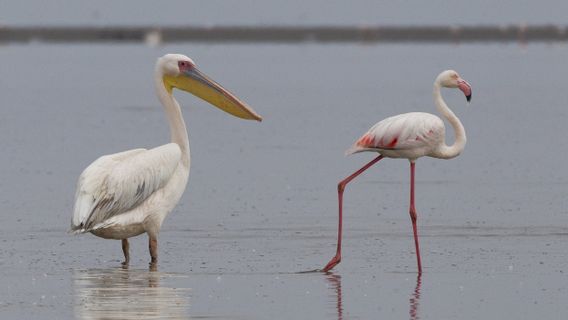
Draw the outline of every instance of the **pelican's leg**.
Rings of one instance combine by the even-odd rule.
[[[339,182],[338,187],[338,196],[339,216],[338,233],[337,250],[336,254],[321,271],[327,272],[340,263],[341,259],[341,252],[342,230],[342,213],[343,193],[347,184],[370,167],[383,158],[384,156],[380,155],[374,159],[357,171],[343,180]]]
[[[157,263],[158,259],[158,244],[157,237],[153,236],[149,236],[149,248],[151,259],[151,260],[150,264],[153,265]]]
[[[418,237],[417,228],[417,213],[416,213],[414,197],[415,191],[415,164],[413,160],[410,163],[411,174],[410,189],[410,207],[409,211],[413,227],[413,231],[415,244],[418,268],[418,272],[420,275],[422,271],[420,254]]]
[[[121,264],[125,266],[129,264],[129,244],[128,239],[122,239],[122,248],[125,259]]]

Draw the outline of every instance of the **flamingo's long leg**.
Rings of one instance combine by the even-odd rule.
[[[347,184],[366,170],[384,157],[380,155],[374,159],[357,171],[343,180],[339,182],[338,187],[338,194],[339,216],[338,231],[337,250],[336,254],[321,271],[327,272],[337,265],[341,260],[341,252],[342,230],[342,211],[343,197],[343,193]]]
[[[420,254],[418,237],[417,226],[417,215],[415,207],[415,164],[412,160],[410,163],[411,174],[410,189],[410,206],[409,211],[412,223],[415,245],[417,260],[418,268],[418,272],[420,275],[422,271]]]

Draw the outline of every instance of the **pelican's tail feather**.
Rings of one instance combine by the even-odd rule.
[[[75,226],[72,226],[71,229],[69,229],[67,233],[70,234],[75,235],[85,233],[89,231],[84,228],[79,227]]]

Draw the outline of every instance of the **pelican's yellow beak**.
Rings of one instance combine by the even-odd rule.
[[[164,82],[170,91],[174,87],[188,92],[208,102],[222,110],[239,118],[261,121],[262,117],[256,113],[253,109],[234,95],[204,74],[195,67],[183,71],[179,76],[164,76]]]

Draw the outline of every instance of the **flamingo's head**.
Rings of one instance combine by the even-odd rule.
[[[195,62],[190,58],[184,55],[178,54],[167,54],[157,60],[155,73],[157,78],[162,80],[165,87],[171,95],[172,88],[176,88],[190,93],[208,102],[226,112],[240,118],[261,121],[262,117],[259,115],[249,106],[216,82],[197,69]]]
[[[436,80],[436,83],[443,87],[452,88],[459,88],[464,94],[468,102],[471,100],[472,92],[471,86],[468,82],[461,78],[457,72],[453,70],[446,70],[439,74]]]

